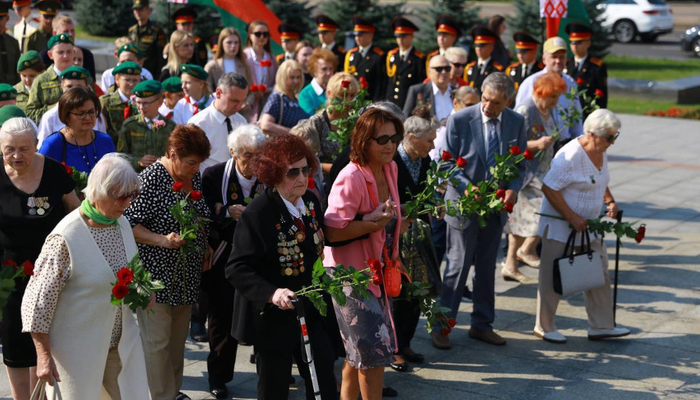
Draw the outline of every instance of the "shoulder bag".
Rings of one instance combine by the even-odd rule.
[[[567,241],[563,256],[554,260],[554,291],[560,295],[565,296],[577,292],[589,290],[603,286],[605,282],[604,270],[601,255],[591,249],[588,230],[582,231],[581,244],[581,251],[574,255],[575,241],[577,232],[573,229]]]

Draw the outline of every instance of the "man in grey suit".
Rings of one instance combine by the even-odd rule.
[[[507,107],[515,93],[513,81],[501,71],[489,75],[483,82],[481,102],[451,115],[447,123],[445,149],[455,157],[446,163],[445,168],[452,169],[458,156],[467,160],[467,166],[456,173],[457,186],[449,185],[444,200],[453,202],[466,195],[475,195],[467,193],[467,184],[475,184],[490,177],[489,169],[496,164],[494,154],[506,154],[513,145],[526,150],[527,140],[524,118]],[[493,331],[492,324],[495,318],[494,293],[496,259],[503,227],[507,219],[507,214],[490,215],[485,228],[480,227],[475,216],[446,216],[447,227],[447,253],[448,265],[443,278],[441,304],[449,308],[448,317],[456,318],[470,268],[473,262],[475,266],[472,297],[473,307],[469,337],[497,345],[504,345],[507,341]],[[519,163],[520,177],[502,187],[506,192],[504,202],[516,202],[525,169],[524,163]],[[433,346],[444,349],[450,347],[449,338],[435,331],[432,335]]]
[[[429,63],[428,77],[431,79],[424,83],[412,85],[409,89],[403,109],[405,116],[410,116],[416,107],[423,104],[430,104],[431,115],[436,117],[438,122],[448,117],[453,109],[451,94],[450,79],[450,71],[452,67],[448,61],[444,56],[437,55],[432,57]]]

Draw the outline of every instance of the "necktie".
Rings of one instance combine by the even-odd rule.
[[[488,140],[487,163],[488,168],[495,166],[496,164],[495,154],[499,153],[498,152],[499,144],[499,139],[497,133],[497,129],[498,119],[491,119],[487,122],[488,130]],[[490,172],[487,172],[487,176],[490,176]]]
[[[227,127],[229,135],[232,131],[233,130],[230,119],[229,117],[226,117],[225,120]]]
[[[20,42],[20,53],[24,53],[24,39],[26,38],[27,24],[26,18],[24,21],[23,30]]]
[[[528,67],[527,65],[523,65],[522,72],[522,78],[524,79],[526,77],[527,73]]]

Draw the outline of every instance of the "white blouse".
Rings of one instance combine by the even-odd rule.
[[[568,206],[578,215],[587,219],[598,218],[601,214],[605,192],[610,180],[607,164],[607,153],[603,154],[603,168],[599,171],[590,159],[581,145],[579,139],[574,139],[561,148],[552,160],[550,169],[544,179],[543,183],[552,189],[561,193]],[[541,216],[539,227],[539,234],[541,237],[548,225],[547,238],[561,242],[566,242],[571,231],[568,221]],[[558,216],[560,215],[544,196],[540,213]]]

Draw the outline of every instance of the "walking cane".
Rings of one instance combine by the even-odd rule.
[[[314,361],[305,318],[305,315],[302,302],[297,299],[292,299],[291,301],[297,312],[300,325],[303,342],[306,355],[306,362],[308,366],[312,382],[312,386],[314,391],[314,396],[316,400],[322,400]]]
[[[620,237],[615,236],[617,237],[616,244],[615,265],[614,280],[613,303],[613,316],[614,326],[616,326],[616,309],[617,299],[618,283],[619,263],[620,249],[621,245],[621,241]],[[619,210],[616,217],[618,223],[622,222],[623,211]]]

